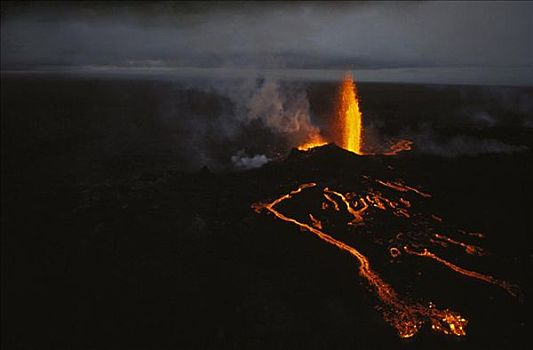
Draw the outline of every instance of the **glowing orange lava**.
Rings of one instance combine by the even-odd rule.
[[[378,180],[376,180],[376,182],[381,184],[382,185],[396,190],[400,192],[406,192],[411,191],[416,193],[423,197],[431,197],[431,195],[427,193],[421,191],[413,187],[405,185],[399,182],[393,182]]]
[[[399,249],[395,247],[393,247],[389,249],[390,255],[394,258],[398,257],[401,253]]]
[[[351,73],[346,73],[340,87],[336,105],[335,115],[332,125],[333,133],[332,138],[335,143],[341,147],[351,152],[361,155],[375,155],[380,154],[390,156],[398,155],[398,153],[411,150],[413,141],[409,140],[401,140],[397,141],[385,151],[373,152],[367,149],[363,150],[364,129],[362,122],[362,113],[359,106],[359,98],[356,87]],[[325,145],[331,141],[323,138],[318,131],[313,131],[302,144],[296,147],[301,151],[307,151],[313,148]]]
[[[520,299],[521,297],[521,291],[517,286],[510,283],[506,281],[499,280],[491,276],[482,274],[474,271],[468,270],[452,263],[442,258],[431,252],[425,248],[420,252],[414,250],[407,246],[404,246],[404,251],[409,254],[415,255],[432,259],[440,263],[454,271],[463,275],[496,285],[504,289],[511,295]]]
[[[310,136],[309,140],[302,144],[297,147],[297,149],[303,151],[307,151],[315,147],[317,147],[322,146],[327,144],[327,140],[326,142],[319,133],[315,133]]]
[[[303,231],[308,231],[327,243],[337,247],[355,257],[359,265],[358,272],[370,285],[384,305],[381,309],[385,320],[395,328],[400,338],[409,338],[418,333],[424,323],[429,320],[433,331],[459,336],[466,336],[466,326],[468,321],[456,312],[448,309],[439,310],[431,303],[425,305],[418,303],[409,303],[401,299],[393,288],[376,273],[372,269],[368,258],[355,248],[334,238],[322,230],[322,224],[318,225],[313,216],[309,215],[312,223],[309,224],[290,217],[280,212],[275,207],[280,203],[293,197],[307,188],[316,187],[316,183],[307,183],[300,186],[296,189],[268,203],[256,203],[251,206],[258,213],[265,210],[275,215],[278,219],[296,225]],[[356,214],[349,201],[344,194],[324,188],[324,195],[332,194],[341,199],[346,206],[347,211],[355,217],[355,221],[362,220],[361,212],[367,209],[368,205],[364,203],[365,207]],[[394,250],[391,254],[399,254],[399,249]],[[330,201],[335,202],[331,196]]]
[[[342,148],[357,154],[363,154],[362,147],[362,134],[363,130],[362,121],[362,115],[359,106],[359,102],[356,87],[351,74],[346,74],[341,86],[337,112],[337,129],[340,134],[337,141]]]
[[[326,193],[323,194],[326,199],[333,205],[335,211],[339,211],[340,209],[336,201],[335,201]]]
[[[314,217],[312,214],[309,214],[309,217],[312,223],[313,227],[314,227],[318,229],[322,229],[322,222]]]
[[[362,203],[362,208],[358,210],[355,210],[350,203],[346,197],[342,194],[338,192],[330,190],[329,188],[325,188],[324,191],[324,195],[329,194],[333,194],[339,197],[345,205],[347,210],[354,218],[349,224],[353,225],[356,224],[361,223],[363,220],[362,214],[368,209],[368,205],[365,200],[366,199],[360,198],[361,205]],[[331,197],[330,198],[330,200],[334,200]],[[338,211],[338,205],[336,208],[337,208]]]
[[[413,143],[413,141],[407,140],[400,140],[391,146],[389,150],[383,153],[383,155],[392,156],[392,155],[396,155],[401,152],[411,150],[411,147]]]
[[[464,248],[466,253],[473,255],[481,256],[486,255],[486,252],[480,247],[473,245],[467,244],[463,242],[456,240],[444,235],[436,233],[434,236],[436,239],[460,246]]]

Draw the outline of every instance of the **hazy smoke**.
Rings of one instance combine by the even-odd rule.
[[[307,136],[318,131],[316,127],[311,124],[309,109],[309,104],[305,92],[286,89],[281,89],[279,83],[274,81],[265,81],[254,93],[250,100],[247,103],[248,114],[247,115],[248,120],[252,120],[259,119],[272,131],[292,136],[293,140],[299,143]]]
[[[237,79],[218,79],[214,77],[208,80],[190,80],[177,83],[170,89],[159,91],[160,111],[165,130],[171,131],[178,150],[186,150],[184,156],[190,158],[190,167],[197,168],[207,165],[213,169],[225,169],[229,166],[234,169],[244,169],[262,165],[269,159],[306,141],[309,135],[318,133],[319,128],[313,125],[310,116],[310,108],[305,85],[299,82],[286,82],[264,78],[252,70],[248,77]],[[244,155],[239,150],[249,155],[264,154],[264,156],[240,160]]]
[[[228,121],[231,125],[258,122],[265,128],[284,139],[289,147],[294,147],[305,141],[309,135],[318,133],[320,129],[311,122],[309,103],[304,86],[298,83],[283,83],[277,80],[263,78],[258,75],[253,75],[246,79],[234,80],[218,80],[210,82],[208,86],[200,86],[200,88],[212,91],[231,100],[233,107],[233,114]]]
[[[238,170],[245,170],[249,169],[258,168],[262,166],[268,162],[268,158],[264,155],[255,155],[251,157],[247,156],[244,150],[240,150],[237,154],[232,156],[231,160],[234,166]]]
[[[488,139],[481,139],[469,136],[456,136],[443,140],[438,138],[431,129],[427,129],[419,134],[410,136],[413,141],[414,139],[416,150],[422,153],[447,157],[466,156],[473,156],[485,154],[508,154],[527,150],[528,148],[522,145],[512,145],[500,141]]]

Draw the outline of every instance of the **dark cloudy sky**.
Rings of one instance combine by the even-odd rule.
[[[325,78],[343,70],[352,69],[365,80],[444,82],[533,85],[533,2],[387,2],[327,3],[104,3],[28,3],[24,4],[2,3],[1,36],[1,71],[26,70],[37,71],[56,70],[109,73],[118,71],[130,74],[149,74],[163,71],[175,74],[199,74],[210,69],[227,69],[234,75],[236,70],[255,70],[268,69],[287,76]]]

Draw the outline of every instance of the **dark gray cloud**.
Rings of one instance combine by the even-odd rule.
[[[428,81],[443,82],[505,82],[533,84],[533,3],[523,2],[402,2],[322,3],[217,3],[175,3],[47,4],[3,5],[2,14],[1,54],[3,70],[74,66],[132,67],[145,69],[155,67],[220,67],[334,69],[365,69],[373,71],[366,80],[404,81],[418,74]],[[465,77],[464,69],[473,68]],[[409,72],[405,69],[424,69]]]

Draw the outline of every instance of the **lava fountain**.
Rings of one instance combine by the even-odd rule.
[[[319,129],[313,130],[307,137],[305,142],[299,144],[297,147],[300,151],[307,151],[313,148],[325,145],[330,142],[334,142],[344,149],[359,155],[382,155],[391,156],[396,155],[401,152],[408,151],[412,149],[413,142],[409,140],[400,140],[386,148],[379,147],[373,150],[372,147],[367,147],[363,150],[364,131],[362,120],[362,115],[359,104],[359,98],[355,82],[351,73],[346,73],[340,87],[337,99],[336,108],[330,123],[331,133],[327,139],[322,136]]]
[[[357,154],[363,154],[362,147],[362,134],[363,130],[362,123],[362,115],[359,106],[357,91],[352,75],[348,72],[345,76],[341,86],[337,112],[337,129],[340,135],[337,135],[338,142],[342,148]]]

